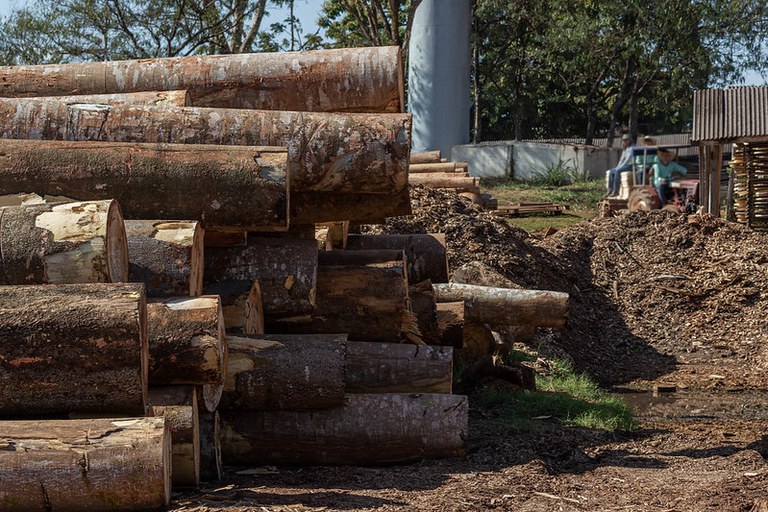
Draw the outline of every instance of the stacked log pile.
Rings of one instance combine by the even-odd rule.
[[[468,162],[452,162],[442,157],[439,150],[416,152],[411,154],[409,162],[409,183],[413,185],[422,185],[427,187],[454,190],[458,192],[464,197],[487,210],[495,210],[498,206],[498,202],[488,194],[481,193],[480,186],[480,178],[470,175]]]

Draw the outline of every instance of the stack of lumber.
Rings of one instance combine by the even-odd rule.
[[[442,157],[439,150],[415,152],[410,155],[409,166],[409,183],[413,185],[422,185],[426,187],[457,190],[464,197],[487,210],[495,210],[499,203],[488,194],[482,194],[480,188],[480,178],[470,176],[468,162],[452,162]]]

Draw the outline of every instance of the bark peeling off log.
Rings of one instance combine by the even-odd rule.
[[[136,418],[132,419],[109,419],[26,421],[0,422],[0,509],[10,512],[27,512],[31,510],[152,510],[170,506],[171,437],[162,418]]]
[[[187,90],[171,90],[169,91],[154,91],[127,93],[101,94],[78,95],[66,96],[53,96],[49,97],[41,96],[36,96],[36,98],[47,101],[58,101],[67,104],[104,104],[116,106],[136,105],[155,106],[161,107],[166,106],[172,106],[179,107],[192,106],[191,98]]]
[[[179,57],[103,62],[0,67],[0,94],[5,97],[80,94],[89,94],[188,89],[194,105],[254,109],[311,111],[400,112],[403,107],[403,76],[401,54],[398,46],[378,47],[291,52]]]
[[[128,280],[128,260],[126,234],[119,205],[113,200],[58,204],[43,203],[0,208],[0,284],[115,282]]]
[[[145,411],[148,359],[146,310],[143,284],[83,284],[11,286],[0,287],[0,416],[7,417],[64,413],[75,411],[143,415]]]

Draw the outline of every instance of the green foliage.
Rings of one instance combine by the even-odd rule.
[[[582,171],[579,171],[576,167],[572,165],[570,160],[559,159],[557,163],[550,165],[545,171],[537,171],[533,173],[533,178],[530,180],[533,185],[542,186],[559,187],[587,180],[586,174]]]

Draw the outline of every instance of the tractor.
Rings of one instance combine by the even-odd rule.
[[[662,205],[655,187],[649,183],[649,174],[653,165],[656,161],[656,155],[659,148],[654,146],[644,146],[634,148],[635,157],[633,164],[633,172],[621,173],[621,183],[619,195],[615,197],[607,197],[598,204],[600,217],[611,217],[619,210],[640,211],[647,211],[659,209],[682,213],[693,213],[698,209],[699,197],[699,180],[686,179],[671,181],[670,188],[673,193],[673,199],[666,204]],[[675,149],[675,159],[679,148],[689,146],[665,146],[671,149]]]

